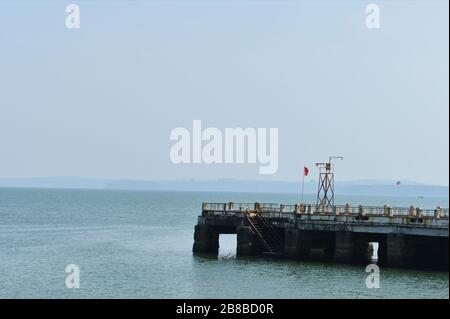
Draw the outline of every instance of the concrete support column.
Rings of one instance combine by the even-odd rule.
[[[214,231],[210,226],[206,225],[195,225],[194,239],[193,252],[195,253],[199,253],[218,254],[219,244],[219,233]]]
[[[353,248],[352,235],[350,232],[338,231],[335,235],[334,255],[334,259],[337,263],[338,262],[348,263],[353,261]]]
[[[333,261],[335,252],[335,234],[331,235],[333,236],[329,236],[329,238],[326,242],[326,244],[324,247],[325,260],[328,261]]]
[[[353,235],[352,243],[353,249],[353,256],[352,258],[354,262],[361,264],[366,264],[370,263],[373,251],[370,246],[368,241],[362,236],[358,237]]]
[[[448,244],[448,238],[442,237],[433,237],[411,236],[407,236],[408,240],[407,245],[409,249],[406,251],[412,250],[412,252],[408,254],[408,258],[411,254],[412,265],[422,267],[437,269],[448,269],[448,259],[449,255]]]
[[[444,263],[443,267],[447,269],[449,268],[449,239],[448,237],[443,239],[443,247],[442,245],[444,259]]]
[[[386,241],[386,264],[389,266],[403,266],[406,261],[407,252],[407,248],[405,244],[406,240],[404,235],[400,234],[391,233],[386,235],[387,236]]]
[[[285,231],[284,246],[284,255],[288,258],[290,258],[295,259],[299,257],[300,253],[300,242],[299,233],[300,231],[296,229],[286,229]]]
[[[299,230],[298,233],[298,258],[301,260],[307,260],[310,258],[311,252],[311,248],[313,239],[313,235],[312,232],[308,231],[303,231]]]
[[[252,228],[249,226],[241,226],[237,227],[237,250],[236,252],[237,256],[241,256],[252,255],[255,253],[256,247],[255,237]]]

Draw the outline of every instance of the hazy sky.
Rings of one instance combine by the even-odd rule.
[[[337,165],[337,178],[342,180],[363,179],[396,179],[448,185],[449,173],[449,10],[447,1],[405,1],[389,2],[377,1],[381,10],[381,29],[366,29],[366,1],[328,2],[213,1],[141,2],[100,1],[96,2],[70,1],[81,5],[81,27],[78,31],[65,28],[65,1],[1,2],[0,7],[0,177],[76,176],[83,177],[149,179],[224,178],[296,180],[304,164],[311,167],[311,174],[315,177],[314,162],[326,160],[329,155],[341,155],[346,158]],[[205,127],[275,127],[279,129],[279,169],[275,175],[258,175],[258,165],[175,165],[169,159],[171,129],[178,127],[191,129],[193,119],[199,119]]]

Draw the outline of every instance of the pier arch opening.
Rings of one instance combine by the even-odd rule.
[[[354,263],[362,264],[373,263],[381,264],[385,262],[387,249],[386,248],[386,239],[384,234],[370,233],[354,233],[349,237],[351,237],[352,255],[352,259]]]
[[[219,245],[218,256],[220,257],[227,258],[231,258],[236,257],[237,253],[237,234],[219,234]]]
[[[379,242],[369,242],[369,253],[370,261],[376,263],[378,262],[379,258],[378,254],[379,250]]]

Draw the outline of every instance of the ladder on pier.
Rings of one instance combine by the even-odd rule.
[[[259,210],[257,210],[245,215],[249,223],[253,230],[256,234],[266,250],[264,254],[275,256],[281,256],[283,249],[282,241],[278,233],[268,220],[264,218]]]

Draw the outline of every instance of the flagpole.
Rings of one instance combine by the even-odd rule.
[[[301,200],[301,204],[303,204],[304,186],[304,181],[305,175],[303,171],[302,177],[303,175],[302,180],[302,185]]]

